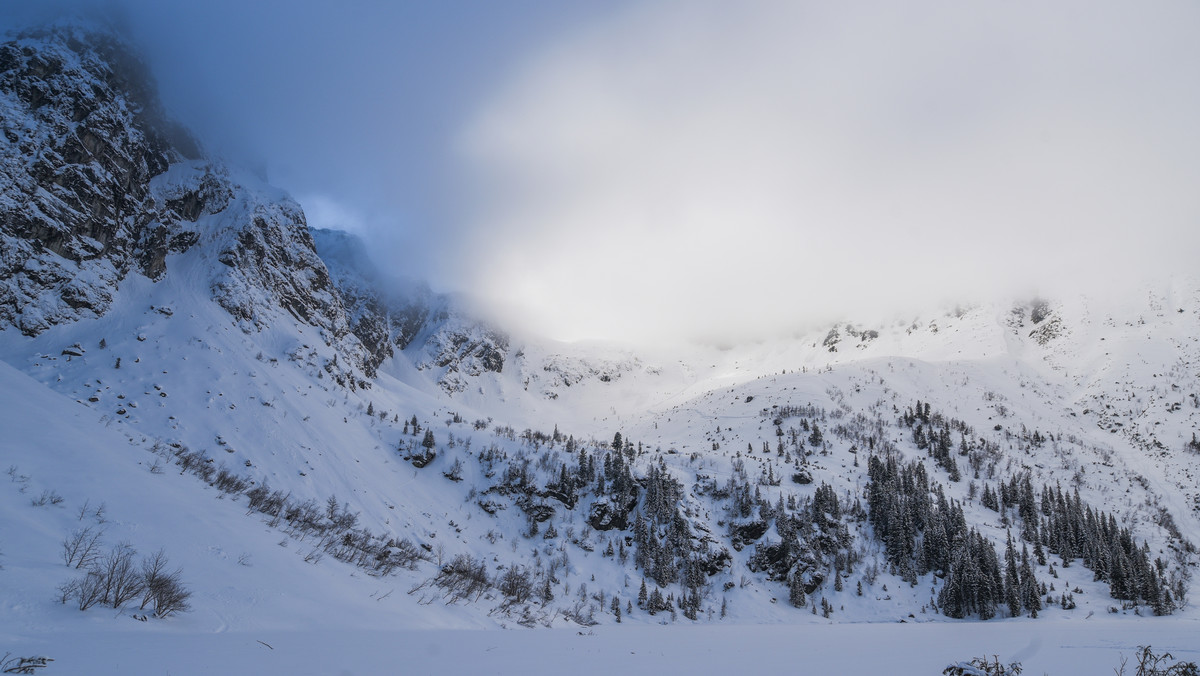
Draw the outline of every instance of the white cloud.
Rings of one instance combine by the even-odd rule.
[[[461,136],[462,165],[469,174],[465,277],[497,302],[527,307],[541,326],[564,338],[601,337],[637,340],[746,335],[833,316],[918,308],[936,300],[1112,281],[1188,264],[1200,253],[1199,135],[1200,83],[1200,12],[1190,4],[1052,3],[924,3],[647,3],[537,49],[475,116]]]

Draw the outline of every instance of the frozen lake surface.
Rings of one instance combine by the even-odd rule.
[[[1133,673],[1133,655],[1140,644],[1172,652],[1178,660],[1200,661],[1200,623],[1188,618],[1093,619],[948,623],[727,626],[600,627],[577,630],[487,630],[322,631],[184,634],[138,623],[128,630],[4,638],[6,646],[21,645],[27,654],[40,653],[56,659],[45,674],[170,674],[174,676],[251,673],[308,674],[593,674],[736,673],[750,669],[756,673],[873,674],[918,675],[940,674],[949,663],[995,654],[1004,662],[1021,661],[1027,675],[1111,674],[1124,657],[1131,661],[1126,673]]]

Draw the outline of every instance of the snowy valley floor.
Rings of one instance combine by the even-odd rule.
[[[1111,674],[1128,658],[1127,674],[1134,673],[1134,654],[1140,644],[1173,653],[1177,660],[1200,661],[1200,622],[1189,618],[1093,618],[1088,619],[949,623],[659,627],[632,626],[571,630],[457,631],[453,630],[250,632],[185,634],[138,623],[122,631],[0,636],[5,649],[23,655],[40,654],[55,658],[45,674],[168,674],[175,676],[210,674],[594,674],[737,673],[749,669],[757,673],[937,675],[951,663],[994,654],[1004,662],[1021,662],[1027,675]]]

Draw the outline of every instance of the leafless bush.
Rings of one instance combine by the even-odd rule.
[[[192,468],[193,473],[202,480],[207,483],[213,483],[216,472],[213,466],[213,459],[205,457],[204,462]]]
[[[145,580],[134,564],[135,550],[127,543],[120,543],[111,549],[108,555],[101,560],[95,570],[103,577],[104,603],[114,608],[118,608],[144,592],[146,584]]]
[[[62,542],[62,554],[65,565],[72,566],[77,569],[90,568],[97,562],[100,556],[100,540],[104,531],[89,526],[75,531]]]
[[[181,570],[168,571],[168,560],[162,549],[143,560],[139,570],[134,564],[135,550],[127,543],[121,543],[111,549],[107,556],[96,560],[86,575],[66,582],[58,587],[59,599],[64,604],[73,599],[82,612],[98,604],[119,608],[138,597],[142,596],[141,609],[151,606],[156,617],[162,618],[189,609],[187,601],[191,594],[181,583]]]
[[[74,598],[78,590],[79,579],[72,579],[63,583],[57,587],[59,603],[65,604],[73,598]]]
[[[456,482],[462,481],[463,477],[462,478],[463,465],[460,459],[457,458],[449,470],[443,473],[446,478]]]
[[[376,569],[379,574],[386,576],[398,567],[415,570],[419,561],[428,560],[429,555],[406,538],[399,541],[393,540],[388,543],[386,547],[381,550],[377,557]]]
[[[185,447],[181,447],[175,450],[176,463],[181,467],[181,473],[193,471],[200,466],[206,463],[207,459],[203,453],[199,451],[190,451]]]
[[[994,656],[993,661],[989,662],[987,658],[975,658],[970,661],[949,666],[942,672],[947,676],[1017,676],[1023,671],[1020,663],[1014,662],[1006,666],[998,660],[998,656]]]
[[[1137,660],[1137,668],[1134,676],[1200,676],[1200,669],[1195,662],[1183,662],[1169,663],[1175,657],[1169,652],[1158,654],[1153,653],[1150,646],[1139,646],[1136,656]],[[1123,676],[1126,664],[1124,659],[1119,669],[1115,670],[1118,676]]]
[[[30,499],[32,506],[40,507],[48,504],[53,505],[61,504],[64,500],[57,492],[48,489],[43,491],[39,497]]]
[[[593,626],[599,623],[594,618],[595,609],[593,605],[584,599],[579,599],[572,606],[564,609],[563,612],[564,617],[582,626]]]
[[[164,551],[160,550],[142,561],[142,575],[144,590],[141,606],[143,610],[150,604],[156,617],[163,618],[189,609],[188,600],[192,594],[183,585],[181,580],[182,572],[178,569],[168,572],[168,561]]]
[[[177,613],[187,611],[190,607],[188,600],[192,594],[182,584],[179,571],[175,571],[167,576],[160,586],[159,590],[154,599],[154,615],[159,618],[164,618]]]
[[[283,517],[293,529],[302,533],[320,529],[321,511],[313,499],[309,499],[299,503],[287,502]]]
[[[267,483],[263,483],[246,492],[249,502],[249,507],[271,516],[279,516],[284,510],[289,500],[290,494],[286,494],[279,490],[272,491]]]
[[[533,581],[529,570],[521,566],[511,565],[501,577],[499,583],[499,590],[511,601],[518,604],[523,603],[533,594]]]
[[[492,586],[487,574],[486,564],[482,559],[478,560],[468,554],[459,554],[447,565],[441,568],[431,581],[444,591],[443,597],[449,604],[462,600],[476,600]]]
[[[248,482],[244,479],[235,474],[223,465],[217,470],[214,484],[216,488],[226,493],[233,494],[238,494],[244,492],[249,486]]]
[[[0,673],[9,674],[35,674],[36,670],[49,666],[49,662],[53,662],[53,659],[45,656],[23,657],[11,657],[11,653],[6,653],[4,657],[0,659]]]
[[[69,582],[60,588],[64,602],[74,597],[80,610],[85,611],[94,605],[104,603],[105,598],[104,594],[105,584],[103,577],[99,570],[92,570],[82,577]]]
[[[358,521],[358,514],[350,511],[348,503],[339,503],[336,496],[331,495],[326,502],[326,516],[329,523],[329,527],[336,531],[345,531],[354,529]]]

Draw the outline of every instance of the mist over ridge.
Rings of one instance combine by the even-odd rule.
[[[311,225],[348,230],[363,237],[376,261],[393,273],[472,297],[504,319],[563,340],[608,339],[639,343],[728,342],[781,334],[828,321],[905,315],[948,304],[1081,292],[1106,297],[1192,267],[1200,242],[1194,186],[1200,177],[1200,137],[1192,123],[1200,111],[1197,9],[1183,2],[1133,9],[1114,3],[1064,3],[1049,7],[970,7],[926,0],[900,9],[881,2],[837,8],[815,3],[583,3],[567,8],[534,0],[493,8],[384,7],[356,2],[339,5],[221,2],[181,5],[119,0],[12,6],[0,11],[0,29],[81,9],[116,13],[145,51],[169,110],[198,132],[211,153],[258,170],[301,202]]]

